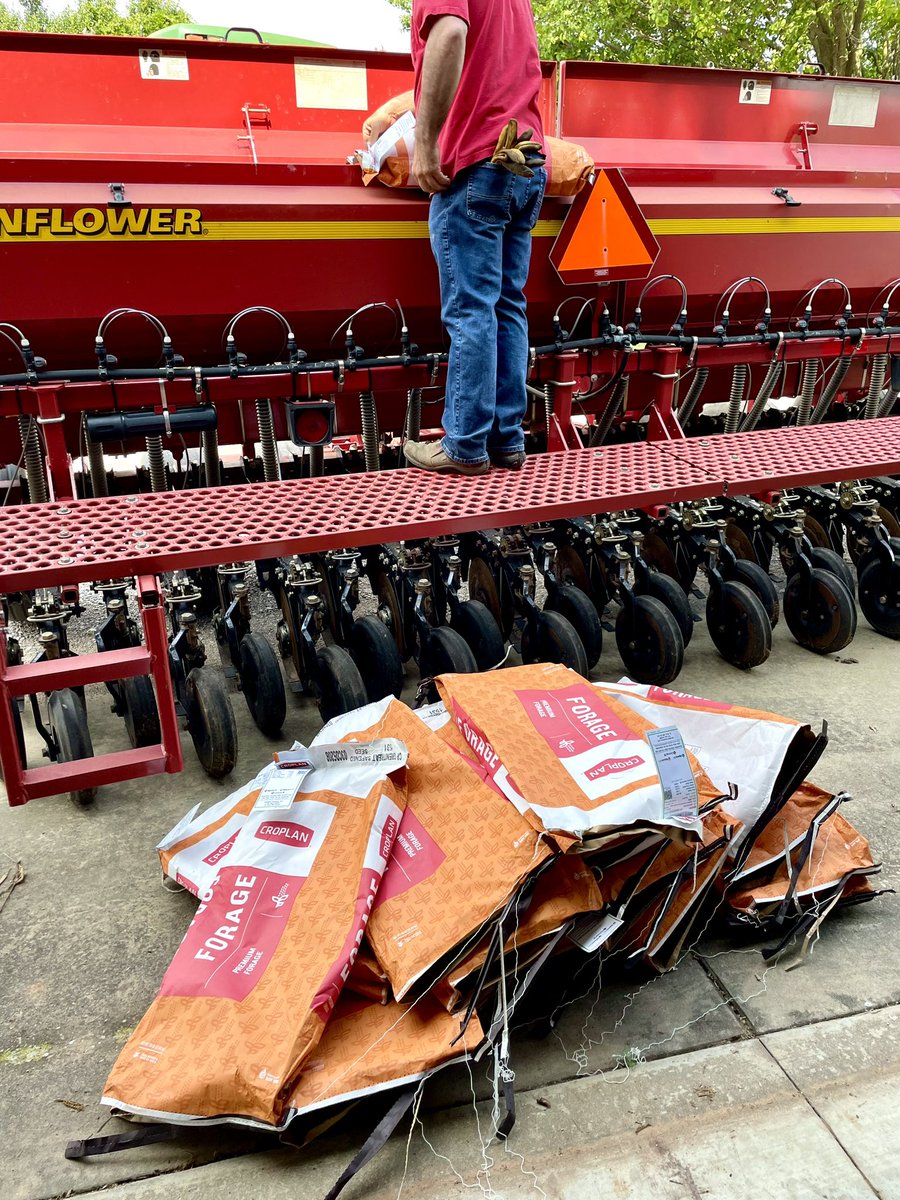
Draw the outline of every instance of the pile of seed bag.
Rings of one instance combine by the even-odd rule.
[[[878,871],[866,841],[842,815],[846,794],[830,795],[805,780],[827,740],[796,720],[635,683],[592,684],[563,666],[541,664],[436,679],[439,703],[414,711],[390,696],[329,722],[310,747],[279,753],[247,785],[201,813],[190,812],[158,847],[164,874],[199,897],[199,907],[150,1007],[113,1066],[102,1101],[116,1110],[177,1124],[235,1122],[281,1131],[298,1117],[388,1089],[399,1121],[421,1081],[446,1063],[493,1054],[506,1086],[507,1131],[513,1120],[505,1033],[514,1009],[544,967],[560,978],[597,955],[659,972],[669,969],[714,918],[765,935],[770,956],[811,939],[829,912],[876,896],[869,877]]]

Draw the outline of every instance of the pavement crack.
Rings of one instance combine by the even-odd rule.
[[[705,958],[693,952],[692,956],[706,975],[712,985],[722,998],[741,1028],[741,1040],[747,1040],[759,1039],[760,1034],[747,1013],[738,1000],[730,991]]]
[[[765,1038],[759,1037],[759,1043],[767,1054],[811,1112],[825,1128],[841,1151],[863,1180],[873,1195],[878,1200],[888,1200],[880,1190],[876,1187],[833,1126],[818,1108],[810,1097],[793,1077],[788,1069],[779,1059],[766,1043]]]

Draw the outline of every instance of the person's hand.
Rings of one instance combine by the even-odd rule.
[[[391,124],[389,117],[373,117],[368,120],[363,135],[366,138],[369,149],[376,142],[381,135],[387,131]]]
[[[440,156],[437,142],[426,142],[417,135],[416,140],[412,167],[412,171],[420,188],[430,194],[445,191],[451,184],[450,178],[445,175],[441,168]]]

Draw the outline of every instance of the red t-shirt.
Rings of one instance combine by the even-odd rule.
[[[468,26],[464,64],[458,88],[439,139],[442,168],[451,178],[463,169],[491,157],[504,124],[515,117],[521,134],[533,128],[535,140],[544,140],[539,102],[542,77],[531,0],[412,0],[411,47],[416,79],[415,96],[417,106],[421,89],[421,68],[428,31],[436,18],[449,14],[465,21]]]

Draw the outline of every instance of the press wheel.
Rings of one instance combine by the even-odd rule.
[[[733,565],[729,578],[744,584],[756,595],[763,605],[772,628],[777,625],[780,613],[780,606],[778,592],[770,576],[756,561],[738,559]]]
[[[393,636],[402,660],[407,661],[412,655],[412,649],[408,644],[402,612],[402,605],[392,577],[386,569],[380,569],[375,576],[374,590],[379,610],[379,619],[382,619]]]
[[[315,685],[318,696],[318,707],[323,722],[327,722],[338,716],[363,706],[368,702],[367,692],[359,670],[348,652],[341,647],[330,645],[322,648],[316,655],[317,673]]]
[[[801,572],[795,572],[788,580],[783,599],[785,621],[796,640],[805,647],[822,654],[837,652],[846,647],[855,635],[857,623],[856,609],[852,595],[837,576],[826,570],[812,568],[809,581],[805,580]]]
[[[231,773],[235,765],[237,756],[237,728],[229,694],[221,674],[211,667],[193,668],[187,676],[185,691],[188,728],[201,766],[211,778],[221,778]]]
[[[460,634],[474,655],[478,669],[484,671],[497,667],[503,662],[505,655],[505,641],[496,620],[488,608],[478,600],[471,599],[459,604],[451,620],[451,628]]]
[[[631,604],[623,607],[616,620],[616,640],[619,653],[628,676],[637,682],[663,686],[672,682],[679,673],[683,664],[684,644],[676,618],[662,600],[647,594],[634,594]]]
[[[688,646],[692,637],[694,625],[693,614],[685,591],[677,580],[652,568],[648,576],[636,590],[637,594],[651,597],[662,602],[675,619],[680,631],[684,649]]]
[[[280,732],[286,719],[286,696],[283,676],[274,651],[266,639],[258,633],[248,632],[242,639],[240,645],[240,675],[242,690],[253,720],[262,733],[269,737],[276,737]]]
[[[91,758],[94,753],[84,703],[73,689],[61,689],[50,694],[48,698],[48,713],[49,725],[58,750],[58,762],[64,763]],[[88,806],[96,799],[97,787],[89,787],[70,792],[71,799],[79,806]]]
[[[159,718],[152,684],[150,678],[146,676],[122,679],[119,684],[124,711],[124,720],[127,733],[132,746],[136,748],[159,744],[161,740],[161,732]]]
[[[852,568],[845,559],[830,548],[817,546],[811,548],[807,555],[813,567],[827,571],[837,576],[847,589],[851,596],[855,595],[856,587],[856,579]],[[795,559],[787,572],[788,578],[797,571],[798,567]]]
[[[399,698],[403,687],[404,673],[403,662],[392,633],[377,615],[367,615],[354,621],[348,640],[348,649],[362,676],[369,701],[374,702],[390,695]]]
[[[718,597],[714,588],[707,599],[707,622],[711,638],[722,656],[733,665],[747,669],[760,665],[770,656],[772,644],[772,628],[766,611],[756,594],[740,581],[730,580],[722,583]]]
[[[478,601],[485,606],[497,622],[504,639],[508,639],[511,631],[514,617],[511,604],[502,603],[496,579],[487,561],[483,558],[477,556],[472,558],[469,564],[467,582],[469,599]]]
[[[563,584],[557,588],[556,594],[546,602],[545,610],[562,614],[572,625],[583,646],[588,669],[594,667],[599,660],[602,649],[603,628],[594,603],[584,591],[571,584]]]
[[[546,610],[538,614],[536,635],[532,633],[531,622],[527,623],[522,635],[521,652],[523,661],[527,664],[541,662],[561,663],[586,678],[589,670],[584,646],[571,622],[560,613]]]
[[[862,564],[858,586],[859,604],[866,619],[875,630],[885,636],[896,639],[900,638],[900,558],[891,563],[883,563],[873,556]]]

